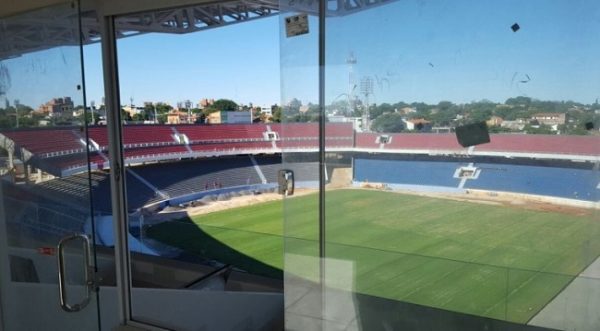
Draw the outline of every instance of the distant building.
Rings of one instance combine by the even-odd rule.
[[[213,105],[215,101],[214,99],[210,99],[204,98],[199,101],[198,106],[199,109],[203,109],[206,107]]]
[[[184,112],[177,110],[171,110],[167,115],[167,124],[174,124],[195,123],[197,116],[194,114],[188,114],[188,112]]]
[[[488,120],[486,122],[487,126],[491,127],[492,126],[501,126],[502,122],[503,124],[504,119],[498,116],[493,116]]]
[[[512,121],[507,120],[501,121],[503,122],[499,125],[503,128],[506,128],[510,130],[519,131],[523,130],[526,124],[528,124],[527,121],[520,119]]]
[[[553,127],[553,128],[559,125],[564,125],[566,122],[566,114],[564,113],[535,113],[531,118],[532,121],[536,121],[540,124],[541,124]]]
[[[143,111],[144,111],[144,107],[137,107],[133,105],[126,105],[121,108],[131,116],[133,117],[134,115],[138,114]]]
[[[260,109],[260,113],[268,116],[272,116],[273,112],[273,106],[261,106]]]
[[[51,116],[58,116],[64,113],[72,114],[74,107],[73,102],[70,97],[66,97],[62,98],[54,98],[42,105],[38,108],[37,112]]]
[[[418,119],[402,120],[405,122],[406,128],[407,130],[411,130],[411,131],[415,130],[422,131],[431,131],[432,127],[432,126],[431,122],[421,118],[416,118]]]
[[[418,111],[415,108],[411,107],[402,107],[398,112],[404,115],[411,114],[411,113],[415,113]]]
[[[207,116],[207,122],[210,124],[248,124],[252,123],[252,111],[218,111],[211,113]]]

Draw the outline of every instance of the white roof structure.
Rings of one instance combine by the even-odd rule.
[[[81,13],[82,44],[99,43],[101,36],[99,20],[100,15],[110,15],[119,16],[115,28],[118,39],[152,32],[159,33],[184,34],[276,15],[281,11],[300,11],[314,14],[318,14],[318,1],[300,2],[289,8],[280,8],[280,0],[228,0],[224,1],[188,0],[106,0],[90,1],[82,0]],[[3,23],[0,27],[0,37],[11,39],[0,44],[0,59],[15,57],[27,53],[54,47],[79,44],[79,21],[76,9],[69,13],[51,6],[65,3],[65,1],[51,0],[20,1],[10,0],[7,5],[0,6],[0,19]],[[328,16],[343,16],[395,0],[328,0]]]

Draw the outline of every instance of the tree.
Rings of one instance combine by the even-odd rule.
[[[202,111],[203,115],[206,116],[212,113],[220,111],[220,110],[212,106],[209,106],[202,109]]]
[[[86,121],[89,125],[96,125],[100,119],[100,116],[95,112],[89,111],[87,111],[82,114],[82,118],[85,117]]]
[[[511,98],[507,99],[505,102],[506,105],[521,106],[529,107],[529,106],[531,103],[531,98],[522,96],[517,96],[519,97]]]
[[[169,112],[173,109],[172,106],[168,105],[169,104],[159,102],[155,104],[156,110],[158,114],[164,114]]]
[[[282,108],[276,105],[272,107],[272,118],[273,122],[281,122],[282,112]]]
[[[474,122],[487,121],[492,115],[492,110],[490,109],[486,109],[480,108],[472,111],[469,117],[470,120]]]
[[[440,111],[444,111],[448,110],[455,105],[452,102],[448,101],[440,101],[437,106],[437,107]]]
[[[333,102],[328,106],[325,106],[329,113],[333,113],[339,115],[350,115],[351,113],[350,109],[350,105],[347,99],[343,99]]]
[[[227,99],[218,99],[213,103],[211,107],[217,110],[222,111],[237,111],[238,109],[238,105],[234,101]]]
[[[122,120],[129,121],[133,120],[132,119],[132,118],[129,112],[128,112],[123,109],[121,109],[121,116]]]
[[[381,115],[387,113],[391,113],[395,110],[393,106],[387,103],[383,103],[377,106],[371,106],[369,110],[369,114],[371,119],[375,119]]]
[[[135,121],[141,121],[150,120],[151,116],[150,115],[151,113],[150,113],[145,110],[143,110],[138,113],[133,115],[132,119]],[[152,118],[154,115],[152,114]]]
[[[196,124],[205,124],[206,122],[206,115],[205,115],[202,113],[200,113],[200,115],[196,117],[195,125]]]
[[[371,129],[377,132],[388,132],[386,133],[400,132],[405,129],[405,124],[402,119],[401,115],[397,113],[387,113],[382,115],[377,118],[372,122]]]
[[[293,98],[285,107],[286,112],[298,112],[301,106],[302,106],[302,102],[299,100],[295,98]]]

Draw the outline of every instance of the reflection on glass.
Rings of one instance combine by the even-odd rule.
[[[175,329],[281,329],[283,324],[282,307],[283,248],[281,236],[281,196],[277,194],[278,172],[281,168],[280,142],[280,117],[277,55],[277,21],[271,4],[258,2],[230,2],[198,5],[117,17],[117,36],[129,36],[118,40],[119,80],[121,96],[124,163],[126,167],[126,181],[132,280],[132,310],[134,319]],[[161,302],[161,309],[152,309],[153,302]],[[309,170],[299,174],[300,178],[308,178]],[[265,203],[265,208],[257,209],[258,203]],[[232,25],[241,19],[245,23]]]
[[[513,2],[469,2],[401,1],[351,13],[328,11],[326,39],[326,115],[329,122],[348,122],[354,129],[353,152],[343,154],[339,148],[339,130],[330,125],[326,131],[327,169],[333,169],[326,195],[326,289],[323,314],[335,327],[361,329],[429,329],[462,330],[467,325],[479,330],[492,327],[524,329],[526,324],[563,330],[598,329],[597,301],[596,268],[600,247],[597,207],[600,177],[597,164],[600,155],[598,87],[598,60],[591,55],[597,51],[598,4],[590,2],[531,2],[514,12]],[[490,142],[461,147],[455,133],[459,127],[480,122],[484,132],[467,131],[467,140],[478,141],[481,134],[490,136]]]

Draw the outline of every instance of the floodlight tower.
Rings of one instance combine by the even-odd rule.
[[[354,91],[356,87],[356,83],[354,71],[354,66],[357,62],[357,60],[354,55],[352,51],[351,51],[348,58],[347,58],[346,62],[348,65],[349,69],[348,84],[348,94],[347,92],[349,104],[350,109],[354,109],[355,98],[354,95]]]
[[[363,123],[365,124],[363,129],[366,131],[370,131],[370,125],[369,102],[369,95],[373,94],[373,81],[371,77],[365,77],[361,79],[360,88],[361,92],[365,98],[365,111],[363,115]]]

